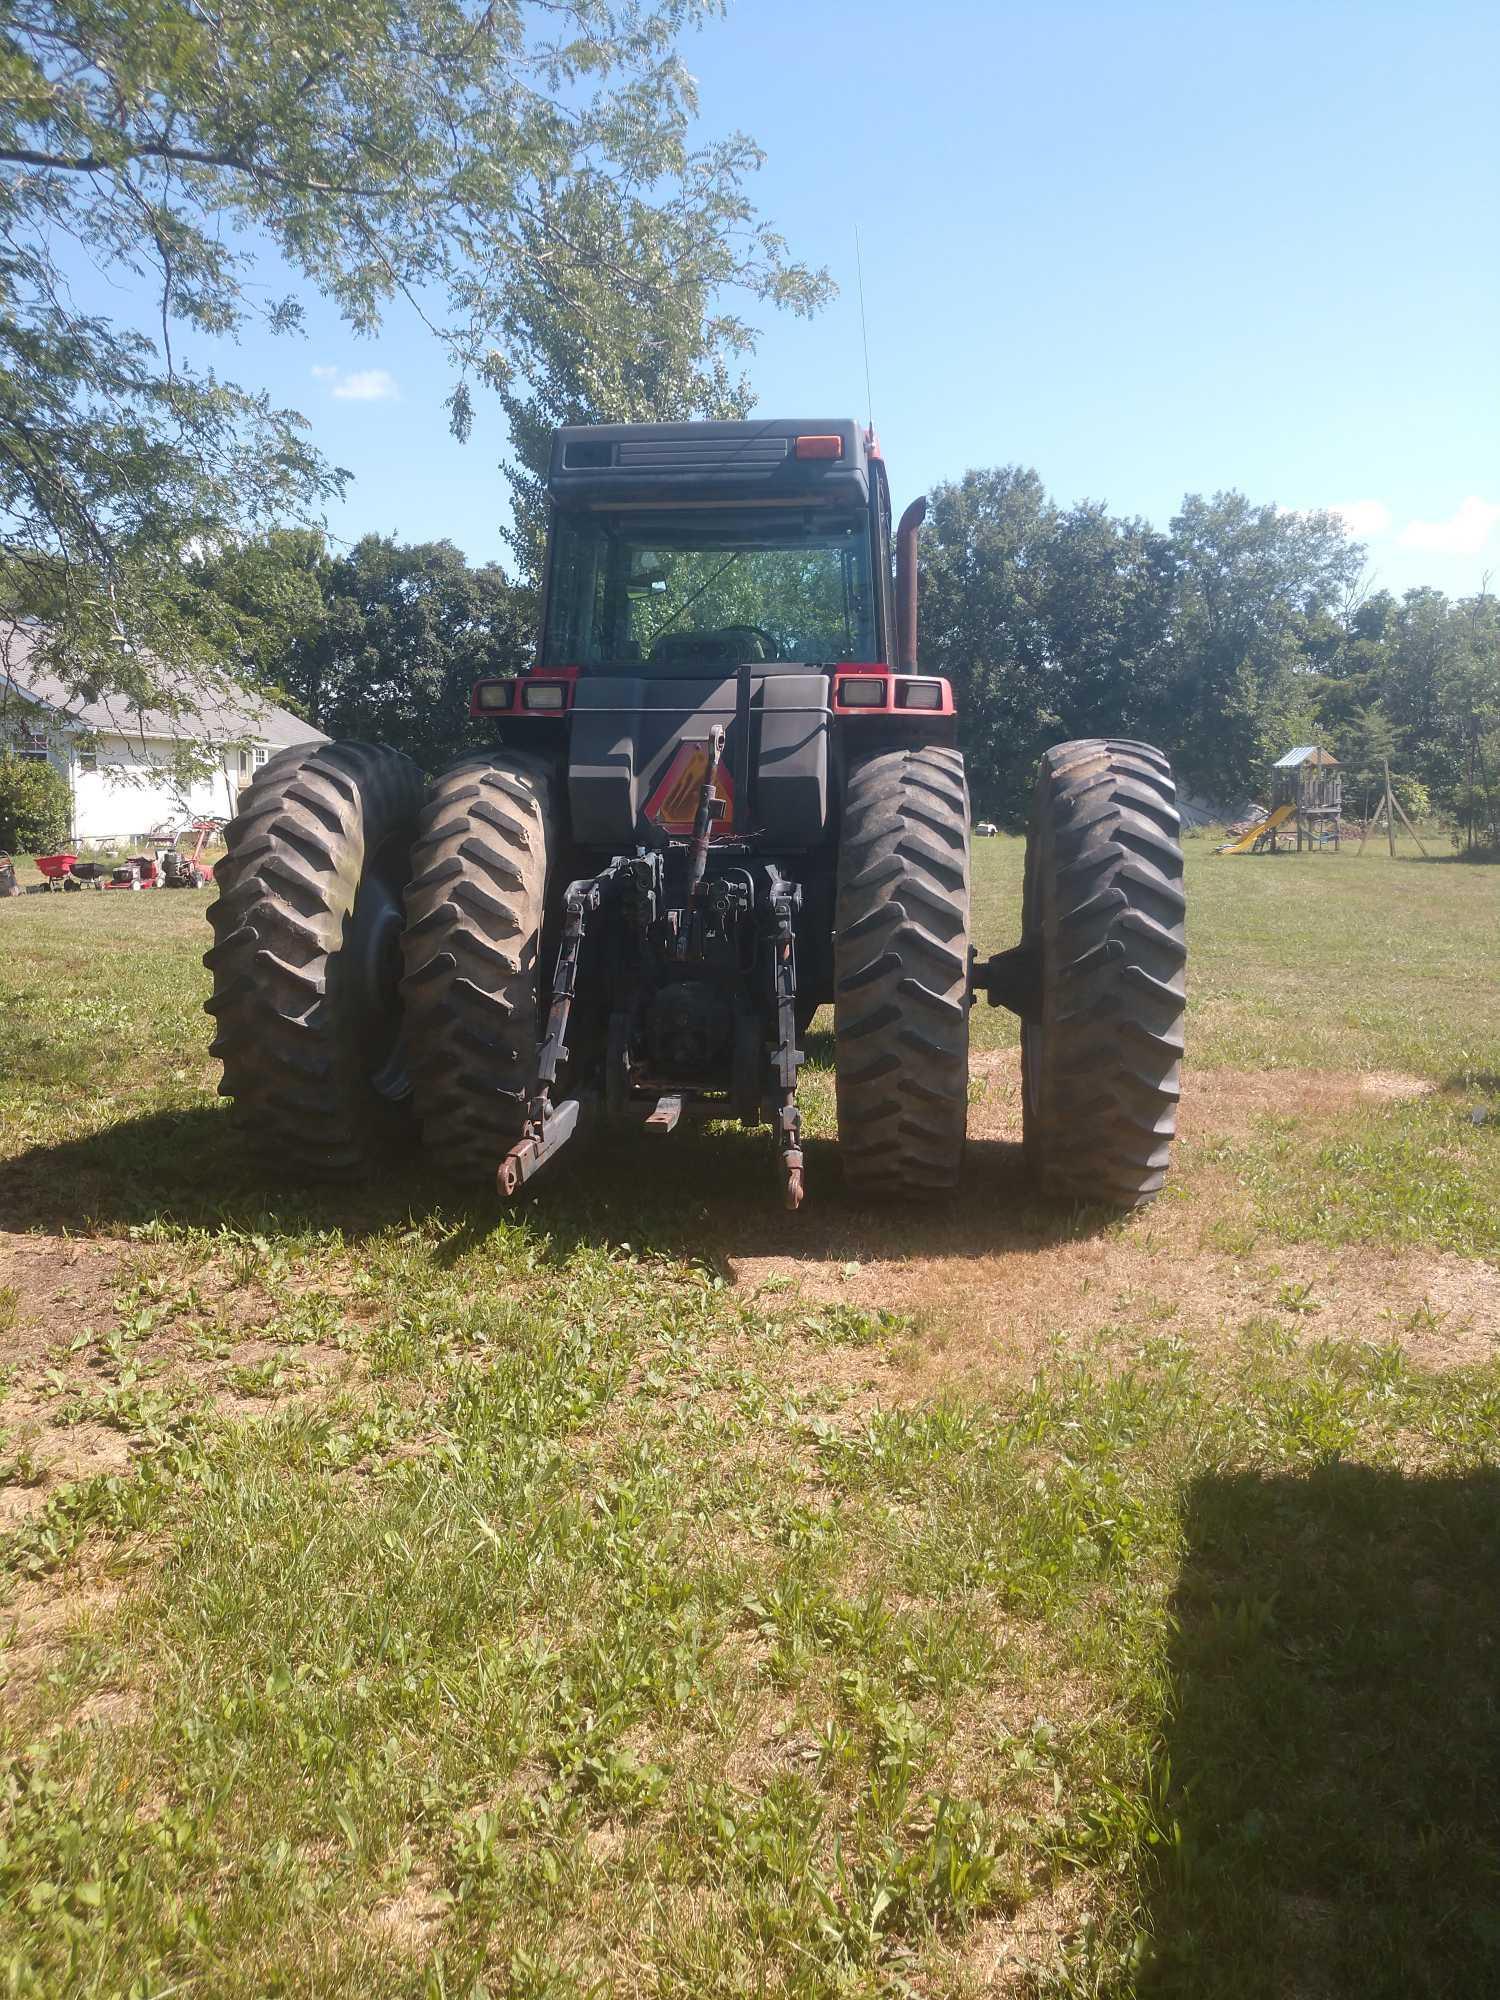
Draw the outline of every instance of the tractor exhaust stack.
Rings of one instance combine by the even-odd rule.
[[[896,669],[901,672],[915,672],[917,665],[918,615],[918,568],[917,545],[918,532],[926,516],[927,502],[925,496],[912,502],[903,513],[897,529],[896,549]]]

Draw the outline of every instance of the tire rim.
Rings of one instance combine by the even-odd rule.
[[[343,951],[351,978],[362,1073],[376,1094],[390,1102],[399,1102],[411,1095],[399,987],[401,975],[401,938],[404,922],[402,895],[407,869],[407,841],[393,838],[378,849],[359,886]]]
[[[1035,1115],[1039,1107],[1041,1067],[1041,1042],[1040,1031],[1024,1020],[1021,1025],[1021,1043],[1023,1110]]]

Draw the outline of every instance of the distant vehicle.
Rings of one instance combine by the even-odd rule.
[[[975,824],[974,832],[976,836],[984,838],[997,837],[999,829],[995,823],[987,821],[981,821]]]

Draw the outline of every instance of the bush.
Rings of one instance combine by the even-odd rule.
[[[72,809],[71,792],[67,781],[49,762],[20,758],[8,753],[0,754],[0,852],[33,854],[58,851],[68,840]]]

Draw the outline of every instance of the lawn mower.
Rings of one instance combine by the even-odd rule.
[[[157,849],[163,887],[174,889],[200,888],[209,886],[213,879],[212,871],[203,858],[208,845],[223,832],[226,823],[222,818],[196,818],[180,832],[169,836],[166,843]],[[184,853],[182,844],[192,841],[191,848]]]
[[[473,687],[476,747],[429,783],[400,751],[355,741],[296,746],[272,756],[240,798],[211,907],[214,1049],[251,1137],[280,1167],[354,1178],[374,1173],[383,1147],[420,1135],[441,1165],[510,1193],[607,1125],[665,1134],[692,1118],[770,1125],[785,1202],[795,1209],[807,1188],[798,1082],[812,1014],[831,1003],[839,1153],[855,1198],[938,1199],[958,1183],[966,1134],[969,1007],[979,995],[1020,1015],[1025,1151],[1040,1189],[1072,1201],[1133,1207],[1162,1188],[1176,1119],[1184,1010],[1184,895],[1174,786],[1166,757],[1137,741],[1086,739],[1044,755],[1034,789],[1019,942],[982,959],[970,948],[970,807],[951,685],[918,666],[918,500],[893,528],[886,469],[874,436],[850,420],[772,421],[564,428],[552,439],[543,611],[534,660]]]
[[[123,862],[113,865],[102,883],[104,889],[137,892],[148,889],[157,889],[161,884],[161,870],[154,853],[131,856]]]

